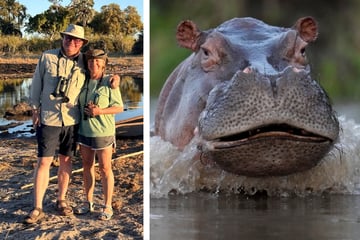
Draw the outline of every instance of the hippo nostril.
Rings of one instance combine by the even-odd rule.
[[[303,71],[301,70],[303,69],[298,69],[297,67],[293,67],[293,71],[296,73]]]
[[[292,68],[293,72],[298,73],[302,73],[307,74],[308,71],[305,70],[307,69],[294,67]]]
[[[251,73],[253,71],[251,67],[247,67],[242,71],[245,73]]]

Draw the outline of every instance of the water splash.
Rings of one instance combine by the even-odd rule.
[[[165,142],[158,137],[152,137],[150,140],[150,163],[151,193],[152,197],[166,197],[169,193],[174,192],[183,194],[203,190],[207,190],[216,193],[220,191],[228,193],[244,193],[252,195],[260,191],[266,191],[269,196],[289,196],[293,195],[304,196],[315,194],[329,193],[334,194],[360,194],[360,125],[353,120],[341,116],[339,120],[342,131],[340,133],[339,140],[331,152],[315,167],[308,171],[287,176],[279,177],[254,178],[250,177],[240,176],[225,172],[216,166],[203,165],[196,154],[196,144],[190,144],[181,152],[168,142]]]

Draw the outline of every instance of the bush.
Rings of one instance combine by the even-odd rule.
[[[41,37],[32,37],[28,39],[15,36],[0,35],[0,54],[3,55],[26,54],[40,54],[46,50],[60,47],[61,43],[61,39],[54,40],[52,41],[47,38]],[[93,35],[87,38],[92,42],[100,41],[101,40],[105,42],[107,47],[108,52],[113,52],[119,53],[123,55],[127,55],[132,53],[132,49],[135,42],[134,37],[128,36],[116,38],[100,35]]]
[[[21,52],[20,49],[20,45],[21,47],[24,41],[22,38],[15,36],[6,35],[2,35],[1,37],[0,44],[0,51],[6,55],[13,54],[18,53],[16,52]]]

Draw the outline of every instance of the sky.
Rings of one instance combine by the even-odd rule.
[[[107,5],[111,3],[115,3],[119,5],[121,10],[123,10],[128,6],[132,6],[136,8],[143,22],[144,22],[144,19],[143,14],[144,16],[143,7],[143,0],[94,0],[95,6],[94,4],[94,8],[96,11],[100,11],[101,6]],[[51,4],[48,0],[37,0],[39,1],[31,0],[18,0],[16,1],[23,5],[27,8],[27,14],[34,16],[43,12],[48,9]],[[63,0],[61,3],[62,6],[66,6],[70,4],[71,0]]]

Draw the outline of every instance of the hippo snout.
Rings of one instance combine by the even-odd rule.
[[[332,140],[337,138],[339,129],[337,119],[332,109],[326,94],[315,80],[305,71],[298,71],[289,67],[281,74],[274,76],[266,76],[254,71],[247,73],[243,71],[238,71],[230,81],[222,83],[217,86],[210,92],[207,104],[199,119],[199,131],[203,138],[208,140],[215,139],[256,128],[259,126],[271,124],[287,124],[312,133],[323,136]]]
[[[338,121],[328,102],[327,96],[317,82],[311,78],[307,71],[289,67],[280,74],[273,76],[266,76],[255,71],[238,71],[230,81],[222,83],[213,89],[210,93],[207,104],[199,119],[199,134],[203,140],[202,146],[198,148],[224,169],[237,174],[253,176],[280,175],[285,175],[295,172],[303,171],[316,165],[329,150],[337,138],[339,129]]]

